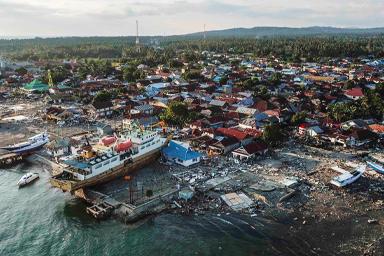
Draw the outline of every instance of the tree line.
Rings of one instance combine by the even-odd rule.
[[[155,65],[159,63],[180,65],[179,61],[174,63],[174,58],[179,58],[185,61],[196,61],[201,57],[200,53],[205,50],[223,53],[232,53],[239,54],[248,53],[254,56],[261,57],[275,56],[286,60],[299,62],[304,58],[309,61],[315,61],[325,57],[356,57],[372,55],[378,57],[384,57],[384,35],[366,36],[312,36],[290,37],[244,38],[213,38],[205,40],[193,39],[189,40],[164,40],[160,43],[160,47],[154,46],[149,43],[142,46],[139,53],[132,37],[103,37],[85,38],[79,37],[61,38],[0,40],[0,52],[11,59],[20,60],[49,60],[94,58],[111,59],[135,59],[145,62],[150,65]]]

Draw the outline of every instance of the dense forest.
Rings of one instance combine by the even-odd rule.
[[[189,39],[177,40],[158,40],[148,37],[142,37],[143,46],[140,55],[136,50],[133,37],[89,37],[47,38],[0,40],[0,54],[15,60],[41,60],[98,58],[105,59],[128,58],[135,58],[141,61],[149,60],[149,64],[168,63],[170,58],[179,57],[179,51],[188,52],[192,55],[205,50],[223,53],[233,53],[237,54],[248,53],[256,57],[275,56],[290,61],[298,61],[302,58],[309,60],[317,60],[323,57],[356,57],[372,55],[378,57],[384,57],[384,35],[368,36],[312,36],[290,37],[240,38],[210,38],[206,40]]]
[[[244,37],[252,38],[284,36],[294,37],[301,36],[329,36],[362,35],[367,35],[372,36],[384,33],[384,28],[380,27],[376,28],[348,28],[326,27],[319,26],[305,27],[296,28],[292,27],[270,27],[265,27],[241,28],[235,28],[220,30],[208,31],[205,33],[207,37],[229,37],[246,38]],[[202,38],[204,32],[199,32],[190,34],[184,35],[182,37],[195,38]],[[172,36],[173,39],[181,37],[179,36]]]

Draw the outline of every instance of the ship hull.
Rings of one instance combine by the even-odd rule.
[[[17,145],[14,145],[3,147],[0,148],[1,149],[5,150],[10,151],[21,149],[21,148],[26,147],[31,145],[31,143],[21,143]]]
[[[84,188],[102,184],[115,179],[131,173],[140,169],[146,166],[154,161],[160,157],[160,149],[151,152],[135,159],[131,162],[127,164],[123,164],[103,173],[83,181],[78,181],[66,180],[60,179],[61,174],[52,177],[50,180],[51,185],[64,191],[74,194],[76,190],[79,190]]]
[[[43,148],[43,146],[47,143],[44,143],[44,144],[36,146],[35,146],[28,148],[22,148],[17,150],[13,150],[10,152],[14,152],[13,153],[21,155],[21,154],[25,155],[26,154],[31,154]]]
[[[370,168],[371,168],[378,173],[383,174],[384,174],[384,167],[381,165],[377,164],[373,162],[369,162],[369,160],[367,163]]]
[[[43,133],[30,138],[29,137],[29,141],[23,142],[18,144],[6,146],[7,147],[1,147],[0,149],[3,149],[11,152],[17,154],[23,155],[27,154],[32,153],[40,149],[46,144],[49,142],[48,136],[44,133]]]

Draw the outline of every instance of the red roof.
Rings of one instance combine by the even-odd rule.
[[[331,118],[327,117],[323,120],[323,125],[333,127],[335,128],[339,128],[341,124],[334,121]]]
[[[245,139],[250,136],[248,134],[239,130],[232,128],[218,128],[216,131],[221,134],[225,136],[235,138],[239,141],[241,141]]]
[[[369,128],[373,131],[377,133],[384,133],[384,125],[376,124],[371,124],[373,125],[369,125]]]
[[[325,97],[325,99],[330,100],[335,100],[338,98],[335,96],[333,96],[329,94],[327,94],[323,97]]]
[[[345,95],[353,97],[360,97],[364,96],[362,89],[359,87],[355,87],[357,88],[353,88],[349,90],[347,90],[345,91]]]
[[[195,136],[201,136],[202,132],[201,131],[197,129],[193,129],[192,131],[192,135]]]
[[[233,88],[232,89],[232,93],[236,93],[241,92],[241,89],[236,87],[235,87]]]
[[[227,110],[232,111],[238,110],[237,109],[237,107],[233,106],[229,106],[227,109]]]
[[[278,119],[280,116],[280,112],[277,110],[267,110],[263,112],[269,116],[276,116]]]
[[[235,98],[224,97],[220,97],[219,100],[223,101],[229,104],[233,104],[239,101]]]
[[[227,112],[225,115],[225,117],[229,120],[237,119],[237,121],[240,117],[239,118],[239,113],[235,112]]]
[[[256,137],[260,137],[262,134],[262,132],[258,130],[249,128],[245,129],[244,128],[244,132],[248,134],[249,136]]]
[[[206,121],[205,123],[204,120],[197,120],[193,122],[192,121],[191,126],[199,127],[202,128],[207,127]]]
[[[299,128],[305,129],[311,126],[309,123],[303,123],[299,125]]]
[[[316,93],[313,91],[305,91],[304,94],[305,96],[310,97],[314,97]]]
[[[268,108],[268,103],[266,101],[262,100],[260,101],[259,101],[256,103],[255,103],[253,107],[254,107],[260,111],[258,112],[263,112],[267,110]]]
[[[223,117],[224,116],[214,116],[207,119],[208,120],[210,124],[214,124],[219,123],[225,121]]]

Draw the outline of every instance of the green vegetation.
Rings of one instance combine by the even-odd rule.
[[[162,38],[161,49],[157,49],[147,46],[143,46],[140,53],[137,52],[133,37],[79,37],[61,38],[10,40],[0,40],[0,51],[5,56],[17,60],[37,60],[88,59],[92,58],[109,59],[134,60],[152,67],[159,64],[167,63],[171,67],[180,67],[183,62],[193,63],[201,59],[201,52],[205,50],[225,53],[229,52],[236,53],[249,53],[255,56],[275,56],[286,60],[299,62],[301,58],[305,58],[309,61],[314,60],[319,60],[323,57],[355,57],[373,55],[380,57],[384,57],[384,37],[381,33],[376,35],[311,36],[287,37],[268,37],[256,39],[252,38],[211,38],[204,41],[179,37],[172,37]],[[143,38],[143,42],[148,41],[148,38]],[[179,55],[180,50],[183,54]]]
[[[272,85],[276,86],[280,84],[281,83],[282,75],[281,73],[273,73],[269,80],[269,81],[271,84]]]
[[[196,118],[196,114],[190,114],[194,112],[188,112],[188,108],[186,104],[182,102],[176,101],[173,102],[171,102],[165,112],[160,115],[160,119],[164,121],[168,124],[170,125],[174,125],[179,127],[183,127],[185,123]]]
[[[384,84],[378,84],[375,90],[368,90],[365,92],[365,96],[358,100],[353,102],[340,103],[332,104],[328,106],[328,112],[331,118],[339,122],[343,122],[351,119],[358,118],[364,118],[369,117],[382,118],[384,114],[384,104],[383,100],[384,94]]]
[[[283,142],[285,137],[280,126],[278,125],[269,125],[267,126],[266,126],[263,133],[263,137],[262,137],[265,142],[271,146],[275,146],[279,145]]]
[[[151,190],[147,190],[146,192],[146,196],[149,198],[151,198],[153,195],[153,191]]]
[[[371,54],[380,57],[384,57],[384,35],[376,36],[318,36],[296,37],[280,37],[253,39],[238,38],[216,39],[211,39],[204,42],[199,40],[189,41],[180,41],[165,43],[166,46],[172,49],[183,50],[192,50],[196,51],[205,50],[225,53],[229,52],[236,53],[249,53],[255,56],[273,56],[281,58],[288,61],[300,62],[302,57],[310,61],[320,60],[324,57],[356,57],[369,55]]]
[[[93,100],[93,102],[101,102],[110,101],[112,98],[112,94],[109,92],[105,91],[101,91],[97,93]]]
[[[291,120],[291,124],[296,125],[298,125],[304,122],[307,116],[307,113],[304,111],[297,113],[292,116]]]
[[[221,107],[217,106],[209,106],[208,108],[212,113],[212,115],[218,115],[223,113],[223,111]]]
[[[81,78],[85,78],[87,75],[98,76],[104,76],[104,77],[112,74],[113,73],[113,69],[110,61],[108,60],[88,60],[86,59],[85,61],[81,63],[79,69],[78,67],[78,72]]]
[[[48,70],[51,70],[51,74],[52,78],[54,84],[61,82],[66,79],[70,77],[71,77],[71,67],[69,66],[63,65],[59,65],[61,66],[57,66],[53,67],[47,66],[43,76],[43,81],[46,83],[48,83]]]
[[[145,78],[145,73],[144,73],[137,69],[138,68],[132,65],[126,65],[128,66],[124,66],[122,70],[123,80],[130,82],[136,81],[136,80]]]
[[[15,70],[18,74],[19,75],[23,76],[24,75],[28,73],[27,69],[23,67],[19,67],[21,68],[18,68]]]
[[[203,78],[201,74],[201,71],[197,70],[193,70],[185,72],[182,76],[184,79],[188,81],[193,80],[199,80]]]
[[[252,78],[254,79],[248,79],[244,81],[243,81],[241,86],[244,90],[248,90],[253,91],[257,90],[257,87],[260,83],[258,79],[256,78]]]

